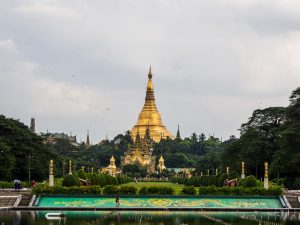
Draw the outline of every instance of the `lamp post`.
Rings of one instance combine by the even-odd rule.
[[[64,174],[65,168],[64,170],[65,164],[65,160],[63,160],[62,174],[64,178]]]
[[[32,154],[31,156],[30,154],[28,157],[28,177],[29,183],[31,180],[31,158],[33,158]]]

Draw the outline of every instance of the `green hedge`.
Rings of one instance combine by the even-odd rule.
[[[112,185],[123,184],[127,183],[132,182],[132,178],[130,178],[126,176],[121,176],[113,177],[107,174],[87,173],[87,178],[91,183],[93,185],[99,185],[102,187],[106,186],[107,185]]]
[[[7,181],[0,181],[0,187],[1,189],[10,188],[14,188],[14,181],[9,182]],[[25,181],[21,181],[21,188],[27,188],[31,187],[31,182]]]
[[[278,186],[274,187],[269,187],[269,189],[265,189],[262,187],[244,188],[246,187],[223,187],[210,186],[206,187],[199,187],[198,195],[203,195],[261,195],[261,196],[265,195],[270,196],[278,196],[283,194],[282,188]]]
[[[35,194],[101,194],[101,188],[98,186],[80,186],[67,187],[57,186],[51,187],[47,185],[43,184],[40,184],[38,185],[32,189],[32,192]]]
[[[64,177],[64,178],[62,182],[62,186],[66,187],[79,186],[80,186],[80,182],[78,178],[75,175],[69,174],[65,176]]]
[[[145,186],[141,188],[139,192],[139,195],[173,195],[175,191],[174,189],[170,187],[160,186]]]
[[[195,187],[193,186],[186,186],[182,189],[181,193],[185,195],[196,195],[197,192]]]
[[[125,186],[127,185],[121,186],[112,185],[108,185],[106,186],[105,186],[103,190],[103,194],[111,195],[114,194],[126,194],[135,195],[137,192],[137,188],[133,186]]]

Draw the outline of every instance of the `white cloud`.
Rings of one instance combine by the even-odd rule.
[[[218,136],[228,137],[238,129],[240,124],[245,122],[255,108],[276,105],[287,105],[290,92],[300,84],[300,53],[299,25],[300,5],[299,1],[268,1],[244,0],[194,1],[186,2],[170,0],[145,1],[73,1],[44,1],[38,4],[33,1],[15,1],[5,2],[0,9],[0,26],[3,28],[0,33],[0,88],[1,112],[29,122],[30,115],[36,115],[40,130],[70,131],[84,137],[86,129],[90,129],[95,141],[107,134],[111,137],[132,127],[143,104],[148,68],[152,64],[157,102],[165,125],[175,134],[179,122],[183,130],[182,134],[189,136],[193,131],[213,133]]]

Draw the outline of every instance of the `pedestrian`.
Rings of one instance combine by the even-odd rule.
[[[17,190],[20,191],[21,187],[21,181],[19,180],[17,180]]]
[[[117,196],[115,201],[116,203],[116,207],[119,207],[120,205],[120,203],[119,196]]]
[[[31,182],[32,187],[35,187],[36,183],[35,180],[32,180],[32,184]]]
[[[14,181],[14,186],[15,192],[17,190],[17,186],[18,180],[16,178]]]

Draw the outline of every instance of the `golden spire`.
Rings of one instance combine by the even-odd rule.
[[[160,114],[157,109],[155,101],[152,79],[153,76],[151,66],[150,67],[148,75],[148,80],[146,92],[145,102],[141,112],[140,113],[136,124],[132,129],[131,131],[133,139],[134,137],[135,139],[137,134],[144,138],[147,128],[150,130],[150,135],[153,140],[157,142],[159,142],[161,138],[161,134],[163,133],[164,134],[164,138],[168,137],[174,139],[174,138],[173,134],[169,132],[163,124]]]
[[[114,163],[115,159],[113,155],[112,156],[110,160],[112,162],[113,161]]]

